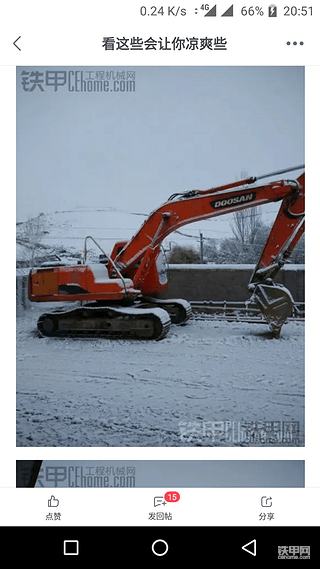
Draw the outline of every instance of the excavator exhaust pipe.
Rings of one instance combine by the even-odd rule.
[[[293,299],[289,291],[283,286],[279,284],[257,284],[252,297],[253,302],[257,305],[268,323],[274,337],[279,338],[282,326],[286,323],[288,318],[292,316],[294,303]]]

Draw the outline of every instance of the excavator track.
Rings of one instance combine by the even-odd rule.
[[[166,336],[170,328],[171,321],[167,312],[159,308],[148,310],[132,307],[127,308],[104,306],[82,306],[71,309],[62,309],[41,315],[38,321],[37,326],[38,330],[42,336],[53,337],[87,337],[91,338],[98,337],[103,337],[119,339],[160,340]]]
[[[140,305],[141,307],[150,308],[158,307],[165,310],[169,315],[172,323],[175,324],[182,325],[186,324],[188,320],[192,317],[192,308],[191,304],[187,301],[183,299],[161,299],[150,297],[143,297]]]

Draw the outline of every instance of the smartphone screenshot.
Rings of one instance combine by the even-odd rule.
[[[175,563],[225,559],[239,564],[302,558],[319,564],[318,546],[320,492],[317,349],[319,313],[317,294],[319,83],[318,4],[219,2],[210,4],[187,1],[183,4],[128,2],[54,3],[20,2],[4,7],[0,38],[2,235],[2,333],[0,529],[3,552],[14,539],[13,559],[73,563],[72,558],[94,563],[112,556],[119,562]],[[305,193],[307,197],[307,234],[305,230]]]

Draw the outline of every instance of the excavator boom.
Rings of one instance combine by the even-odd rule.
[[[123,274],[127,274],[142,291],[149,290],[152,285],[148,278],[150,267],[150,260],[155,251],[159,251],[159,246],[166,237],[172,232],[187,224],[219,216],[252,207],[282,200],[282,206],[275,224],[268,239],[263,256],[259,263],[263,266],[270,263],[272,256],[276,257],[278,252],[282,251],[293,232],[292,220],[294,215],[294,225],[304,217],[304,175],[297,181],[288,181],[284,180],[254,187],[246,187],[255,182],[255,178],[251,178],[225,186],[203,191],[195,190],[180,195],[176,194],[173,199],[162,205],[149,216],[136,234],[122,249],[115,258],[115,262]],[[153,293],[160,292],[153,289]]]

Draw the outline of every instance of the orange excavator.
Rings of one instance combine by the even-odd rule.
[[[129,242],[116,242],[110,255],[106,254],[91,236],[86,237],[83,263],[73,266],[49,266],[32,269],[29,274],[28,293],[31,302],[73,302],[75,306],[58,309],[40,316],[37,325],[39,332],[45,336],[92,336],[99,335],[118,338],[161,339],[167,334],[171,323],[185,324],[192,314],[191,306],[186,300],[160,298],[159,294],[167,288],[168,284],[161,244],[170,233],[187,224],[248,208],[274,202],[281,202],[278,213],[265,246],[248,285],[252,303],[259,308],[275,337],[279,337],[282,326],[293,313],[293,300],[289,290],[274,281],[275,276],[289,257],[304,231],[304,219],[305,175],[304,171],[296,180],[282,179],[262,185],[257,185],[261,179],[305,168],[304,165],[256,177],[251,177],[229,184],[205,190],[193,190],[172,195],[168,201],[152,212]],[[100,263],[87,263],[87,240],[93,240],[102,252]]]

